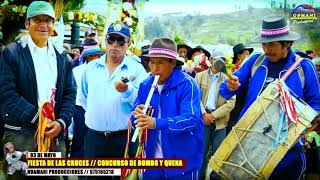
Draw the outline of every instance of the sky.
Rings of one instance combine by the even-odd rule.
[[[146,14],[155,13],[172,13],[183,12],[192,14],[196,13],[205,14],[218,14],[235,11],[236,7],[240,7],[240,9],[247,9],[248,5],[248,1],[249,2],[251,3],[253,7],[266,7],[267,5],[266,3],[260,0],[204,0],[194,0],[190,1],[176,0],[149,0],[151,1],[147,2],[144,9]]]
[[[204,14],[215,14],[229,12],[235,11],[234,10],[237,5],[241,9],[245,9],[248,7],[248,3],[251,3],[253,7],[263,8],[267,6],[266,0],[150,0],[145,3],[144,12],[146,16],[149,16],[170,13],[179,13],[183,12],[189,14],[193,14],[197,13]],[[86,6],[82,9],[85,11],[97,11],[101,14],[105,16],[107,8],[107,0],[86,0]]]
[[[232,12],[239,8],[242,10],[247,9],[249,4],[255,8],[270,8],[270,0],[149,0],[149,2],[146,2],[144,10],[145,16],[155,16],[167,13],[181,13],[181,12],[189,14],[219,14],[223,13]],[[82,9],[85,11],[95,11],[102,15],[106,15],[107,5],[107,0],[85,0],[86,6]],[[320,0],[293,0],[287,0],[288,3],[293,3],[293,2],[297,4],[308,3],[308,4],[313,1],[315,7],[320,5]],[[284,2],[284,0],[275,0],[277,3]]]

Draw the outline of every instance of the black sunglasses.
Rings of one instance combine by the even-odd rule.
[[[111,36],[107,38],[107,43],[111,45],[115,42],[117,42],[118,45],[123,46],[124,46],[126,42],[125,39],[126,38],[120,37],[113,37]]]

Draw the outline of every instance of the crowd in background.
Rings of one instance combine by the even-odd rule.
[[[1,34],[0,39],[1,60],[0,65],[1,134],[4,143],[12,142],[16,149],[22,151],[34,151],[33,133],[36,127],[38,108],[51,97],[53,87],[56,91],[56,105],[54,109],[56,120],[48,123],[49,130],[45,135],[56,140],[55,151],[65,152],[65,157],[112,158],[121,158],[125,154],[128,122],[131,118],[132,126],[150,130],[148,134],[146,158],[187,158],[187,168],[183,170],[147,170],[144,175],[145,179],[182,177],[189,179],[194,177],[204,179],[206,175],[208,161],[237,122],[259,94],[258,90],[244,85],[255,82],[265,88],[266,84],[260,83],[263,70],[259,69],[249,82],[248,77],[253,62],[259,58],[261,54],[253,54],[254,48],[246,46],[240,42],[233,47],[232,66],[223,71],[214,66],[219,63],[226,65],[227,53],[217,49],[207,50],[200,45],[193,48],[185,44],[178,44],[167,38],[155,39],[151,45],[142,46],[142,55],[131,57],[125,55],[130,45],[130,29],[123,23],[117,22],[110,25],[106,34],[106,51],[102,51],[95,37],[95,32],[91,30],[86,31],[84,40],[78,45],[63,44],[64,50],[58,51],[49,39],[54,16],[52,7],[37,1],[28,8],[26,24],[29,33],[6,46],[3,43]],[[265,61],[268,70],[266,76],[269,83],[278,78],[280,72],[298,56],[304,59],[306,87],[300,95],[314,108],[319,112],[319,92],[310,92],[314,87],[319,89],[320,73],[320,55],[311,50],[292,49],[292,45],[296,38],[293,33],[288,31],[291,39],[281,39],[283,35],[279,35],[279,39],[266,40],[261,37],[255,40],[261,44],[270,62]],[[143,114],[143,105],[156,74],[160,76],[157,89],[151,102],[150,114]],[[317,160],[309,148],[311,148],[310,143],[306,149],[310,172],[320,173],[319,156]],[[285,167],[279,167],[271,177],[284,177]],[[219,175],[212,171],[210,175],[210,179],[219,179]],[[228,78],[228,74],[233,73],[233,81]],[[295,170],[300,167],[290,167],[289,170]],[[282,18],[271,20],[282,22]],[[43,63],[43,57],[48,57]],[[304,154],[304,150],[297,150]],[[98,177],[85,177],[89,179]],[[7,158],[2,154],[1,158]],[[44,9],[39,11],[39,7]]]

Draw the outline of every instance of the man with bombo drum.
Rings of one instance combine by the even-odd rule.
[[[220,88],[220,95],[227,99],[238,93],[249,83],[245,106],[240,114],[239,120],[267,85],[276,79],[279,79],[295,62],[296,56],[291,49],[292,43],[300,38],[299,34],[290,30],[285,19],[282,17],[268,17],[263,20],[261,35],[260,35],[253,39],[253,42],[261,43],[266,56],[258,67],[254,74],[251,75],[254,64],[259,58],[259,54],[253,56],[247,60],[239,70],[234,73],[231,79],[229,79],[222,84]],[[315,67],[310,59],[304,58],[294,71],[291,73],[285,81],[286,85],[299,97],[315,110],[320,112],[320,89]],[[296,144],[286,153],[284,157],[276,167],[270,177],[270,179],[300,179],[305,169],[306,162],[303,147],[303,143],[301,140]],[[304,75],[298,72],[302,70]]]

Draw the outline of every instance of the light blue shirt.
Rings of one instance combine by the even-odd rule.
[[[105,60],[107,55],[103,55],[97,60],[87,64],[87,65],[82,78],[81,87],[80,102],[82,106],[86,111],[85,116],[85,124],[91,129],[99,131],[115,131],[127,129],[129,116],[133,105],[137,97],[138,89],[141,82],[147,78],[147,75],[145,70],[141,64],[127,57],[125,57],[121,64],[113,72],[110,76]],[[115,82],[121,79],[121,77],[128,77],[131,76],[137,77],[134,81],[128,82],[128,89],[122,93],[118,92],[115,88]]]
[[[76,105],[81,106],[80,100],[81,90],[81,86],[82,76],[85,70],[86,64],[83,64],[73,68],[73,72],[77,87],[76,103]]]
[[[206,104],[206,109],[213,110],[217,109],[216,108],[217,97],[216,96],[217,93],[216,84],[217,83],[220,76],[220,73],[215,74],[214,75],[210,69],[209,73],[210,71],[210,79],[211,83],[209,93],[208,91],[208,96]]]

